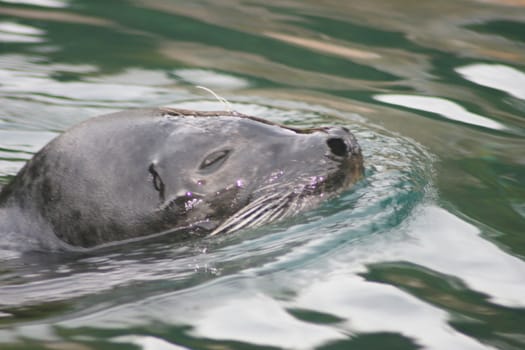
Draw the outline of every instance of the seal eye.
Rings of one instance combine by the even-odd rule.
[[[154,188],[158,191],[161,197],[165,196],[164,195],[164,184],[160,176],[156,170],[155,169],[154,164],[151,164],[148,169],[151,175],[152,175]]]
[[[217,169],[222,165],[229,155],[230,154],[230,150],[220,150],[222,151],[217,151],[210,154],[205,158],[199,167],[199,170],[204,170],[207,172],[213,171]]]

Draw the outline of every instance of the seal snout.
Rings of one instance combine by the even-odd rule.
[[[335,127],[326,129],[328,136],[326,142],[332,154],[339,157],[346,157],[350,155],[355,155],[360,153],[360,149],[354,136],[350,132],[347,128],[343,127]]]

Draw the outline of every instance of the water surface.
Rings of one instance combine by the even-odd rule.
[[[313,210],[291,220],[222,237],[179,243],[165,239],[84,255],[19,254],[8,249],[0,250],[0,348],[11,349],[510,349],[525,349],[525,118],[525,4],[520,0],[368,1],[153,1],[0,0],[0,183],[5,184],[47,142],[72,125],[93,116],[128,108],[163,106],[217,110],[225,107],[195,85],[204,85],[228,99],[235,110],[292,126],[344,125],[354,131],[364,151],[366,176],[355,188]]]

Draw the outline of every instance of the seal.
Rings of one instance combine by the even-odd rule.
[[[293,215],[302,210],[310,208],[350,187],[363,173],[363,161],[360,148],[354,136],[345,127],[327,127],[307,129],[297,129],[235,112],[202,112],[165,108],[126,111],[92,118],[73,127],[44,146],[0,192],[0,233],[11,240],[29,242],[40,249],[92,248],[118,242],[169,233],[182,239],[195,236],[215,235],[258,226]]]

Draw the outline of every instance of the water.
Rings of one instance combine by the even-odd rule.
[[[525,118],[525,5],[520,0],[366,1],[153,1],[0,0],[0,183],[5,184],[39,148],[68,127],[92,116],[128,108],[164,105],[183,108],[220,109],[224,107],[195,85],[205,85],[228,99],[236,110],[294,126],[345,125],[357,134],[366,160],[366,178],[352,190],[318,208],[287,221],[222,237],[181,243],[162,240],[83,255],[18,254],[7,249],[0,252],[0,349],[418,349],[525,349]]]

